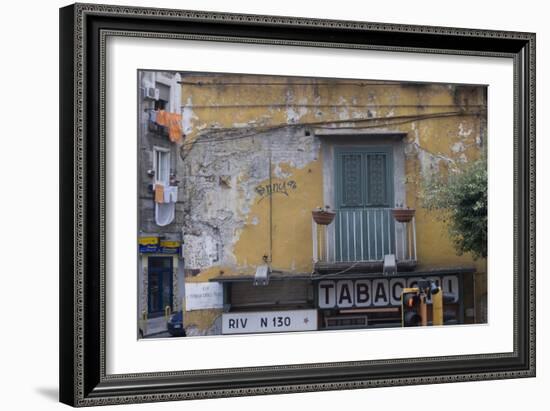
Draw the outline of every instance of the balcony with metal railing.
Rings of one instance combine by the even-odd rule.
[[[416,250],[416,232],[414,215],[408,222],[400,222],[395,219],[390,208],[366,208],[362,209],[348,209],[336,210],[336,215],[329,225],[319,224],[312,219],[313,258],[315,272],[363,271],[372,272],[383,272],[385,256],[394,256],[397,270],[402,271],[413,270],[416,266],[417,261]]]

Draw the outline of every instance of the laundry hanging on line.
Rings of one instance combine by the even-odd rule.
[[[168,203],[155,203],[155,221],[158,226],[165,226],[169,224],[174,220],[175,214],[175,202]]]
[[[175,205],[177,201],[178,190],[177,186],[166,185],[166,186],[160,183],[156,183],[154,187],[155,215],[155,221],[158,226],[165,226],[169,224],[174,220],[175,214]]]
[[[157,183],[154,187],[154,197],[155,203],[164,203],[164,185],[162,184]]]
[[[164,203],[173,203],[177,202],[178,191],[178,187],[176,186],[169,185],[164,188]]]
[[[154,120],[157,124],[162,126],[166,126],[166,116],[167,112],[163,110],[161,110],[154,112],[155,114],[155,120]]]
[[[183,132],[182,134],[181,122],[182,118],[181,114],[167,112],[164,110],[160,110],[155,114],[156,124],[168,128],[168,133],[169,139],[173,142],[179,142],[182,138]]]

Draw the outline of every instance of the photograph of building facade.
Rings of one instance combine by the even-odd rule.
[[[443,291],[442,307],[428,294],[424,324],[472,324],[487,322],[487,258],[457,252],[442,213],[426,206],[422,193],[433,177],[445,178],[479,160],[486,150],[487,107],[486,86],[450,84],[205,73],[139,71],[139,127],[138,328],[140,335],[208,335],[387,327],[401,326],[406,322],[402,294],[429,280]]]

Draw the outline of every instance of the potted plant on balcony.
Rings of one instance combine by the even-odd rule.
[[[410,222],[414,216],[415,214],[415,209],[412,209],[408,207],[404,207],[403,204],[399,205],[396,204],[396,207],[392,209],[392,214],[394,218],[397,222],[406,223]]]
[[[320,225],[328,225],[333,221],[336,214],[335,212],[329,211],[330,206],[326,205],[325,207],[318,207],[314,210],[312,212],[312,216],[315,222]]]

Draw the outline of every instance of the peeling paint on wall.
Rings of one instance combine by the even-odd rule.
[[[210,145],[197,144],[187,157],[186,162],[190,171],[185,177],[184,203],[188,205],[190,212],[186,217],[183,228],[185,245],[184,256],[188,268],[201,270],[214,265],[231,266],[236,270],[245,269],[234,254],[234,247],[247,226],[258,226],[266,211],[267,204],[261,204],[261,200],[269,193],[270,155],[273,181],[271,185],[273,191],[289,198],[300,189],[300,184],[292,178],[293,174],[319,159],[320,141],[311,136],[305,136],[303,130],[295,129],[259,134],[253,137],[224,141],[224,136],[220,137],[214,151]],[[210,177],[222,175],[231,176],[229,182],[220,185],[218,178]],[[263,207],[250,217],[251,210],[256,203]],[[261,253],[256,260],[261,263]]]
[[[316,128],[342,129],[352,132],[354,128],[363,130],[363,135],[357,138],[357,144],[368,144],[368,134],[401,133],[406,134],[403,144],[405,181],[404,198],[408,206],[416,208],[417,242],[419,267],[468,264],[476,266],[481,273],[486,270],[486,261],[473,261],[467,256],[456,256],[442,223],[421,207],[418,194],[421,184],[436,173],[446,173],[478,157],[486,134],[486,94],[482,87],[465,89],[458,85],[429,84],[296,78],[240,75],[206,75],[194,74],[190,81],[201,82],[201,86],[185,85],[182,89],[183,120],[186,143],[182,150],[183,161],[179,164],[185,213],[183,224],[185,268],[190,274],[186,281],[204,281],[217,276],[252,275],[258,265],[265,263],[264,256],[271,254],[273,268],[288,273],[309,273],[312,269],[311,209],[334,202],[323,197],[323,174],[325,165],[321,153],[322,140],[311,131]],[[195,314],[188,324],[195,324],[199,333],[214,326],[216,316]],[[267,193],[273,192],[271,214]],[[223,86],[224,81],[238,86]],[[270,251],[270,229],[273,243]]]
[[[472,134],[474,130],[471,128],[466,128],[463,123],[459,123],[458,128],[459,128],[458,135],[460,137],[468,137]]]
[[[193,104],[192,97],[188,96],[182,110],[182,125],[183,125],[182,129],[185,134],[191,133],[193,129],[193,120],[198,118],[194,113],[192,108]]]

